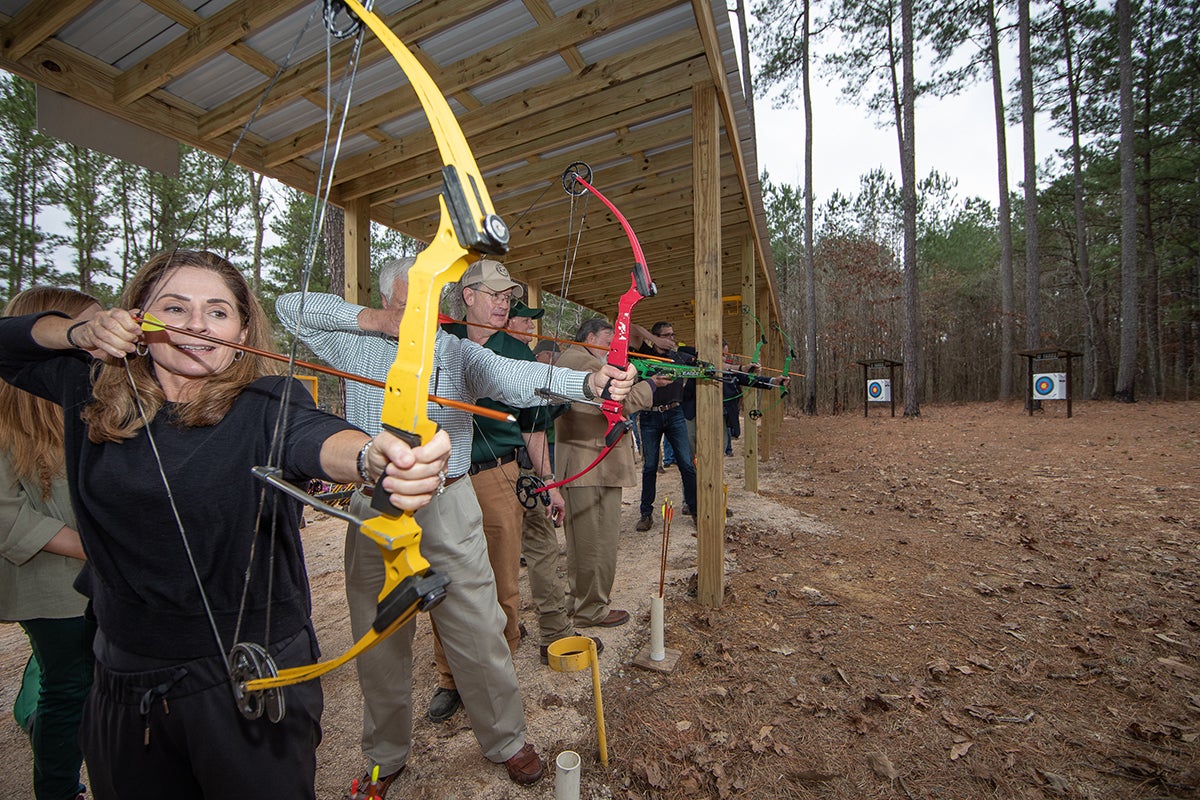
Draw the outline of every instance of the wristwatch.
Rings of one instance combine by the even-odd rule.
[[[585,399],[590,401],[595,400],[596,397],[590,385],[590,374],[584,379],[582,390]]]

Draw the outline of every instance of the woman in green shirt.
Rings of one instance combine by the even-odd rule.
[[[86,599],[72,587],[85,561],[67,488],[63,447],[63,412],[60,406],[0,382],[0,556],[0,619],[21,623],[42,673],[30,730],[34,794],[38,800],[75,800],[85,788],[79,782],[82,757],[78,736],[83,704],[92,683],[94,662],[92,651],[94,625],[84,617]],[[34,287],[16,295],[3,311],[6,317],[55,310],[83,320],[100,311],[99,303],[89,295],[61,287]]]

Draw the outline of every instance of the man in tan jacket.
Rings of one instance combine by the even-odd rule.
[[[610,608],[610,595],[615,575],[620,526],[622,488],[636,485],[637,471],[634,464],[632,437],[627,434],[599,464],[578,479],[562,487],[565,504],[568,585],[575,627],[581,628],[593,626],[614,627],[629,621],[628,611]],[[555,470],[561,475],[574,475],[591,463],[604,445],[607,422],[598,407],[577,402],[555,422]],[[614,336],[613,326],[604,318],[594,318],[583,322],[574,340],[598,349],[575,345],[565,348],[556,365],[575,369],[594,369],[604,365],[603,357]],[[627,415],[648,407],[652,398],[653,382],[640,382],[634,386],[623,404]]]

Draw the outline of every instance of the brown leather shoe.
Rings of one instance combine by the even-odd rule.
[[[594,624],[600,627],[616,627],[627,623],[630,617],[629,613],[626,610],[612,609],[604,619]]]
[[[511,780],[522,785],[530,785],[540,780],[544,774],[544,765],[532,744],[526,742],[519,751],[504,763]]]

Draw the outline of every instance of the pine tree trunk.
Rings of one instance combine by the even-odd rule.
[[[329,276],[329,287],[339,295],[344,291],[345,261],[345,235],[344,231],[345,221],[343,208],[327,203],[324,228],[324,234]]]
[[[804,193],[805,211],[804,238],[806,331],[805,390],[804,413],[815,416],[817,408],[816,396],[817,378],[817,308],[815,283],[814,226],[814,204],[812,172],[813,168],[813,133],[810,46],[811,42],[810,21],[810,0],[804,0],[803,13],[803,56],[802,71],[805,126],[805,180]]]
[[[1137,206],[1134,163],[1132,36],[1131,0],[1117,0],[1119,68],[1121,211],[1121,286],[1122,294],[1121,313],[1120,358],[1115,395],[1116,399],[1123,402],[1136,402],[1135,392],[1138,330],[1137,229]]]
[[[1025,289],[1026,349],[1039,348],[1041,333],[1040,308],[1040,256],[1038,234],[1037,178],[1035,142],[1035,110],[1033,92],[1033,77],[1030,32],[1030,0],[1019,0],[1019,61],[1021,94],[1024,167],[1025,235],[1026,282]]]
[[[994,0],[989,0],[988,9],[989,39],[997,146],[998,206],[998,230],[1000,241],[1001,347],[1000,400],[1007,401],[1013,396],[1014,362],[1014,328],[1015,310],[1013,282],[1013,261],[1011,219],[1011,209],[1007,160],[1006,117],[999,54],[999,38],[996,20]]]
[[[914,119],[915,92],[913,30],[914,0],[901,0],[903,90],[902,95],[903,118],[902,167],[902,185],[904,224],[904,275],[903,292],[904,314],[904,417],[917,417],[920,412],[921,324],[917,267],[916,236],[915,121]]]

